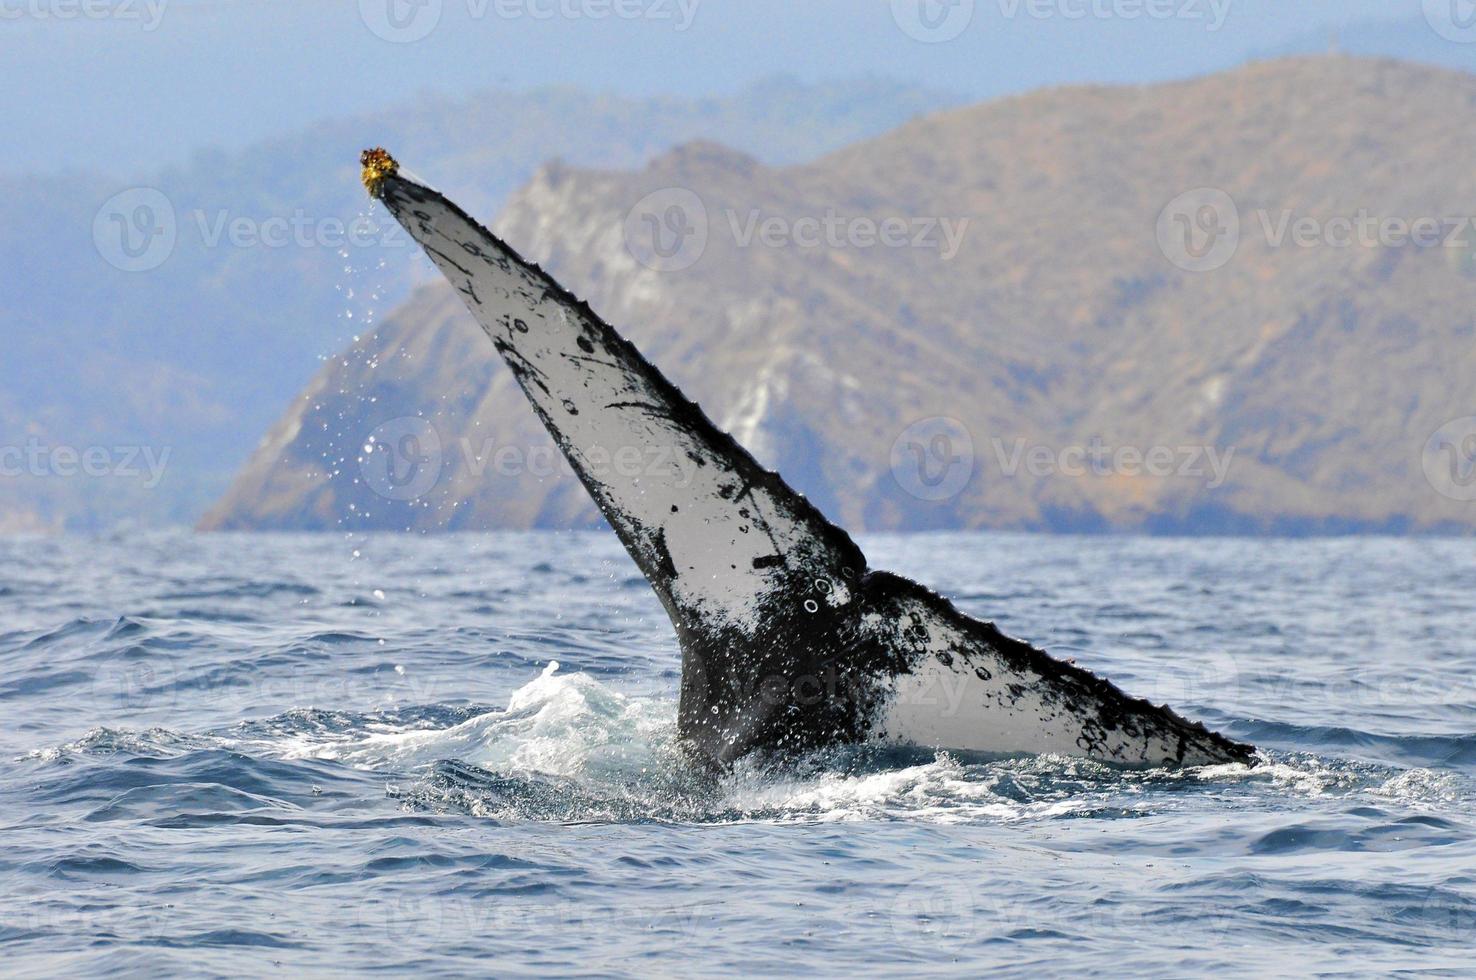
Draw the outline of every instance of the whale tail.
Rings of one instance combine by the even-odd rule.
[[[379,150],[364,153],[364,183],[418,242],[460,295],[512,372],[533,408],[660,599],[676,630],[683,656],[678,726],[683,739],[701,755],[722,765],[754,750],[800,750],[865,740],[1004,755],[1055,752],[1138,766],[1249,761],[1254,751],[1158,707],[1128,697],[1104,680],[1052,657],[959,612],[949,601],[902,577],[871,569],[852,539],[712,422],[623,337],[536,265],[527,261],[438,192],[402,174],[389,154]]]

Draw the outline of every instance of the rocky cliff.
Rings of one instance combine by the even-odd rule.
[[[1468,531],[1476,525],[1476,227],[1476,77],[1394,62],[1334,57],[1263,62],[1213,77],[1154,87],[1058,89],[932,115],[804,166],[771,167],[711,143],[688,144],[634,173],[546,166],[511,202],[495,228],[615,323],[720,423],[848,527],[874,529],[991,527],[1194,532]],[[511,378],[449,289],[435,283],[325,368],[275,427],[203,525],[210,528],[459,528],[575,526],[597,519],[581,487],[562,470]]]

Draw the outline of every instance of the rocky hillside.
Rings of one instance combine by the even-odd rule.
[[[1476,228],[1476,77],[1387,61],[1321,57],[1258,63],[1227,74],[1158,87],[1058,89],[930,116],[805,166],[774,168],[713,144],[691,144],[634,173],[546,167],[513,200],[496,227],[618,325],[717,420],[845,525],[870,529],[989,527],[1209,532],[1468,531],[1476,526]],[[204,524],[208,528],[453,528],[567,526],[596,520],[581,487],[561,469],[514,383],[446,286],[433,284],[324,370],[273,429]]]
[[[552,156],[587,165],[633,168],[683,140],[718,136],[777,164],[805,160],[892,128],[922,112],[957,102],[951,97],[877,79],[815,84],[777,78],[721,98],[629,99],[565,89],[492,93],[456,100],[427,95],[369,116],[332,121],[237,153],[201,152],[190,165],[125,180],[86,176],[0,178],[0,433],[0,449],[24,449],[32,436],[46,448],[142,447],[171,456],[161,482],[138,494],[126,479],[72,480],[26,463],[18,476],[0,457],[0,529],[24,511],[73,529],[102,528],[122,519],[192,523],[220,493],[283,404],[310,379],[321,358],[348,343],[371,312],[381,313],[408,297],[417,276],[428,278],[408,237],[364,221],[367,202],[358,181],[357,155],[364,146],[385,142],[462,191],[462,204],[490,216]]]

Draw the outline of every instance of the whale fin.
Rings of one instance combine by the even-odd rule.
[[[1059,751],[1131,764],[1243,760],[1249,751],[1165,711],[1127,698],[1106,682],[1008,638],[906,579],[868,569],[865,557],[849,536],[715,425],[625,339],[561,286],[437,192],[403,175],[384,151],[366,152],[364,183],[418,242],[457,291],[508,365],[532,406],[659,597],[674,625],[684,655],[678,725],[683,739],[709,760],[724,764],[754,749],[802,749],[872,739],[986,752]],[[964,688],[955,718],[927,708],[925,688],[944,677],[955,679],[951,692]]]

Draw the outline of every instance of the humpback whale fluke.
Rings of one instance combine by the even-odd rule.
[[[1129,766],[1194,765],[1252,761],[1254,750],[1117,689],[1112,684],[963,614],[946,599],[903,577],[872,569],[852,539],[712,422],[625,339],[584,304],[436,191],[404,175],[383,149],[364,153],[364,184],[420,244],[461,296],[513,373],[530,403],[657,594],[674,625],[683,655],[678,727],[683,741],[706,759],[724,765],[754,750],[802,750],[861,741],[1003,755],[1058,753]],[[636,468],[609,465],[614,454],[633,448],[654,464]]]

